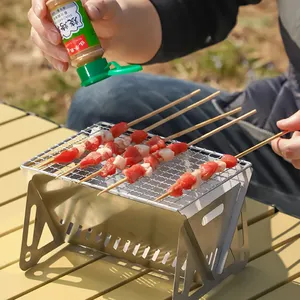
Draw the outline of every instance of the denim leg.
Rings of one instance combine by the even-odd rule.
[[[165,77],[141,73],[117,77],[113,77],[86,88],[80,89],[75,95],[70,108],[67,125],[70,129],[80,130],[100,121],[116,123],[122,121],[129,122],[169,103],[199,88],[201,92],[190,99],[135,126],[136,129],[142,129],[213,93],[215,89],[202,84]],[[270,205],[274,205],[282,211],[300,218],[300,189],[299,184],[300,180],[299,171],[293,168],[290,164],[279,157],[273,152],[271,146],[267,145],[248,155],[245,159],[251,162],[254,170],[248,191],[248,196],[259,201]],[[199,143],[198,146],[223,153],[237,154],[258,143],[244,128],[236,124]],[[153,130],[152,133],[166,136],[190,127],[215,116],[219,114],[214,105],[210,101],[172,120]],[[229,121],[224,119],[180,137],[179,140],[188,142]],[[229,95],[223,91],[217,98],[224,99]]]

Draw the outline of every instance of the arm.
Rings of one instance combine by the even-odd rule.
[[[239,7],[243,5],[258,4],[262,0],[184,0],[151,0],[158,13],[161,22],[162,34],[162,42],[158,51],[148,63],[156,63],[169,61],[173,59],[187,55],[193,52],[215,44],[225,39],[235,26]]]
[[[118,60],[133,63],[154,63],[168,61],[214,44],[224,39],[235,25],[239,6],[244,4],[257,3],[262,0],[130,0],[82,0],[85,8],[92,22],[96,32],[105,50],[105,56],[111,60]],[[57,30],[54,25],[47,17],[46,0],[32,0],[32,6],[28,16],[32,26],[31,34],[33,42],[38,46],[50,63],[62,71],[66,71],[69,65],[68,56],[66,51],[61,43],[61,39]]]
[[[127,29],[120,36],[122,37],[118,46],[110,47],[118,52],[110,52],[112,58],[134,63],[147,64],[165,62],[191,53],[215,44],[225,39],[235,25],[238,13],[238,10],[241,5],[256,4],[262,0],[238,0],[234,1],[230,0],[118,0],[124,14],[124,23]],[[117,54],[121,54],[119,58]]]

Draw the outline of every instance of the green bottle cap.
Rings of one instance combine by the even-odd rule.
[[[81,86],[85,87],[115,75],[121,75],[141,71],[142,67],[139,65],[135,65],[121,66],[117,63],[113,61],[109,62],[104,58],[99,58],[97,59],[78,68],[77,67],[77,72],[81,80]],[[114,65],[114,68],[109,68]]]

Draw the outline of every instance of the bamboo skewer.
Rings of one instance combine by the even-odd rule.
[[[129,128],[147,119],[176,105],[194,96],[200,92],[202,90],[198,89],[166,105],[147,114],[127,124]],[[43,167],[53,162],[54,160],[54,158],[52,157],[47,160],[43,162],[40,165],[36,166],[41,169]],[[81,141],[82,142],[88,139],[90,137],[88,136]]]
[[[216,133],[234,124],[243,119],[244,119],[253,114],[257,111],[255,110],[253,110],[243,115],[238,118],[234,119],[234,120],[227,123],[219,127],[207,134],[206,134],[204,138],[201,137],[199,138],[202,138],[201,141],[215,133]],[[123,183],[127,180],[126,177],[125,178],[110,186],[98,193],[97,196],[98,196],[114,188]],[[197,139],[196,139],[188,144],[188,146],[194,145],[194,144],[198,143],[199,139],[198,137]]]
[[[238,108],[220,115],[216,117],[210,119],[200,123],[189,128],[169,136],[170,137],[165,138],[164,141],[169,141],[175,138],[177,138],[185,134],[205,126],[216,121],[226,117],[227,116],[238,112],[243,108],[239,107]],[[85,182],[93,178],[98,175],[101,170],[101,169],[93,173],[81,180],[80,179],[80,183]],[[76,166],[69,171],[72,172]],[[65,172],[63,175],[59,175],[61,176],[65,175]]]
[[[283,131],[285,132],[280,132],[277,134],[265,140],[242,152],[236,155],[235,158],[239,159],[244,156],[245,156],[254,151],[258,149],[267,144],[273,140],[279,137],[286,135],[289,132],[287,131]],[[162,195],[156,199],[154,200],[157,202],[162,200],[167,197],[172,193],[170,192],[166,192],[166,193]]]
[[[279,137],[286,135],[290,131],[282,131],[284,132],[279,132],[279,133],[265,140],[242,152],[235,156],[238,160],[239,159],[244,156],[245,156],[261,147],[267,144],[273,140]]]
[[[144,129],[145,131],[149,131],[165,123],[166,122],[171,120],[182,114],[207,102],[212,99],[220,93],[220,91],[218,91],[201,100],[173,114],[165,119],[162,120],[157,122],[150,126]]]
[[[228,116],[236,113],[240,111],[243,108],[239,107],[235,109],[217,116],[210,119],[202,122],[196,125],[184,130],[169,136],[164,139],[166,141],[168,141],[173,140],[182,136],[183,135],[201,128],[214,122],[222,119]]]
[[[131,127],[151,117],[180,103],[192,97],[200,92],[200,89],[198,89],[168,104],[156,110],[151,112],[146,115],[139,118],[129,123],[128,122],[128,127]]]
[[[221,93],[218,91],[201,100],[177,112],[166,118],[161,120],[150,126],[144,129],[145,133],[169,121],[194,108],[203,104],[212,99],[218,94]],[[67,175],[68,174],[73,171],[80,166],[79,162],[77,165],[57,176],[56,178]],[[198,128],[202,127],[214,121],[212,121],[208,120],[197,125],[195,126],[200,126],[194,129],[192,127],[186,130],[190,130],[186,132],[189,132],[195,130]],[[95,177],[100,170],[95,172],[87,177],[81,180],[80,182],[84,182],[91,179],[91,178]],[[224,117],[230,114],[232,114],[236,112],[242,108],[238,108],[228,113],[224,113]],[[181,135],[186,134],[182,132],[184,131],[177,133],[178,136],[183,136]],[[218,116],[214,119],[219,119],[223,117]]]
[[[256,113],[256,111],[255,109],[251,111],[229,122],[213,130],[206,134],[205,134],[189,143],[188,146],[191,146],[196,144],[202,141],[208,137],[212,136],[212,135],[221,131],[233,125],[239,121],[244,119]]]

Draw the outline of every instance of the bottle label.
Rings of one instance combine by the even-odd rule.
[[[70,56],[74,55],[88,48],[93,46],[100,45],[99,40],[89,19],[84,9],[80,0],[77,0],[63,5],[58,7],[51,12],[51,16],[55,25],[59,31],[62,37],[65,46]]]

